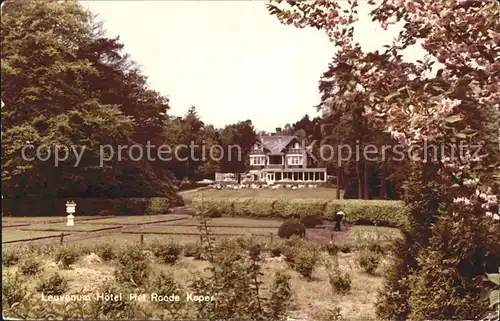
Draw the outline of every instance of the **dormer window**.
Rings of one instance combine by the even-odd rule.
[[[290,165],[303,165],[303,156],[294,156],[290,155],[288,156],[287,157],[287,163]]]

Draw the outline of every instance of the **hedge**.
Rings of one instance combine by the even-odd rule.
[[[399,201],[375,200],[339,200],[317,199],[286,199],[264,198],[237,198],[203,197],[203,199],[196,197],[193,200],[191,209],[194,215],[200,214],[202,207],[210,214],[218,216],[237,216],[256,217],[281,218],[300,217],[306,215],[318,215],[327,220],[332,220],[336,212],[342,211],[346,213],[345,221],[348,223],[359,224],[376,224],[382,226],[402,226],[407,224],[408,211],[403,202]]]
[[[155,197],[151,198],[63,198],[55,198],[51,199],[43,198],[34,198],[12,199],[6,198],[2,199],[2,216],[23,216],[27,217],[38,216],[53,216],[66,215],[66,209],[65,205],[67,201],[74,201],[76,204],[76,215],[92,216],[97,215],[103,210],[108,210],[113,215],[142,215],[161,214],[168,213],[171,206],[170,199],[162,197]]]

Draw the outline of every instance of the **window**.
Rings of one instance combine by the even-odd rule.
[[[265,157],[263,156],[255,156],[250,158],[250,164],[253,165],[264,165],[265,161]]]
[[[253,149],[255,150],[259,150],[259,145],[257,144],[255,144]]]
[[[296,142],[294,146],[295,149],[299,149],[300,147],[298,142]]]
[[[288,156],[288,164],[293,165],[302,165],[303,163],[303,156]]]

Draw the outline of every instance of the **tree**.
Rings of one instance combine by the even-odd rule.
[[[147,88],[145,79],[131,61],[121,51],[123,47],[116,39],[102,38],[99,26],[90,13],[83,10],[77,1],[33,1],[7,2],[3,10],[1,35],[2,47],[2,98],[5,103],[2,113],[4,147],[2,151],[4,171],[3,175],[6,198],[21,198],[31,195],[38,195],[48,199],[52,197],[68,197],[165,196],[176,198],[168,173],[144,159],[137,162],[127,159],[119,161],[116,157],[100,166],[101,155],[100,146],[109,145],[116,149],[121,145],[130,145],[146,139],[160,141],[168,100]],[[51,155],[46,154],[47,160],[36,159],[31,162],[21,159],[21,149],[28,144],[32,147],[31,151],[43,144],[51,148]],[[67,158],[55,166],[54,149],[57,145],[77,148],[79,152],[85,147],[80,158],[70,151]]]
[[[422,165],[412,169],[429,180],[409,182],[408,188],[422,193],[433,184],[446,191],[446,197],[441,197],[437,211],[433,202],[423,207],[421,202],[407,197],[407,205],[412,208],[413,224],[405,233],[405,240],[396,253],[398,266],[393,269],[385,289],[380,298],[378,314],[383,319],[474,319],[486,304],[477,294],[481,287],[475,278],[487,272],[483,264],[487,257],[497,255],[494,245],[500,241],[498,232],[490,218],[498,219],[498,208],[499,152],[498,139],[500,95],[500,48],[499,44],[500,24],[500,4],[495,1],[451,1],[437,2],[424,0],[420,1],[383,1],[371,12],[371,16],[385,28],[391,23],[404,20],[405,24],[400,34],[384,52],[363,52],[354,39],[354,23],[357,19],[357,1],[348,1],[348,8],[332,1],[296,2],[276,2],[267,6],[271,14],[275,15],[284,23],[302,27],[311,26],[324,30],[339,50],[335,58],[336,64],[346,70],[345,77],[336,77],[336,83],[340,89],[336,94],[344,99],[344,104],[362,105],[372,121],[379,114],[386,130],[406,148],[419,147],[421,152],[411,162]],[[419,41],[430,55],[422,60],[405,63],[400,52]],[[416,220],[420,216],[427,216],[437,212],[436,224],[430,227],[427,220]],[[428,76],[436,60],[443,66],[434,77]],[[474,155],[472,148],[477,143],[482,143],[483,153]],[[429,157],[430,145],[445,147]],[[460,266],[480,266],[466,275]],[[393,295],[407,291],[406,299],[395,301]],[[468,146],[461,155],[453,154],[464,143]],[[439,295],[437,303],[433,301],[437,288],[447,295]],[[411,261],[414,268],[401,268]],[[446,308],[435,308],[446,303]]]
[[[220,167],[222,172],[237,173],[244,173],[249,168],[248,159],[248,155],[257,138],[257,136],[251,120],[248,120],[225,126],[221,131],[219,136],[224,152]]]

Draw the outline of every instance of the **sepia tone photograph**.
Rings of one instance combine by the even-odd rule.
[[[256,321],[500,320],[500,0],[5,0],[1,4],[2,316],[4,320],[169,320]]]

